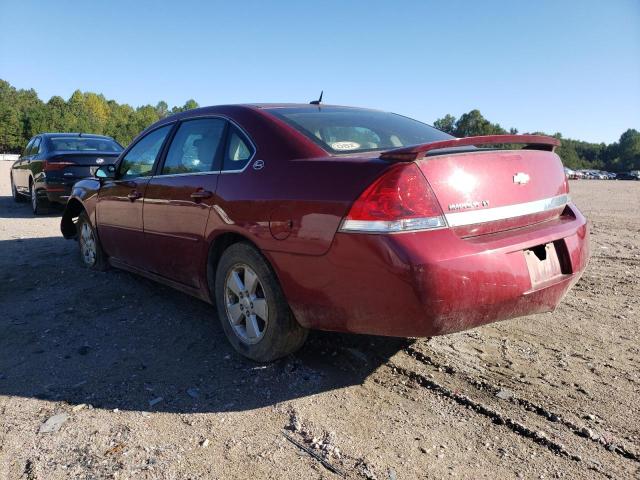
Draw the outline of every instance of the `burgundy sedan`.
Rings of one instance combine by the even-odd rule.
[[[454,138],[425,124],[399,115],[366,109],[322,105],[273,104],[216,106],[193,110],[165,118],[141,133],[112,165],[99,167],[95,177],[76,182],[60,225],[65,238],[78,238],[82,262],[97,270],[110,266],[125,269],[171,286],[215,305],[223,328],[233,346],[244,356],[266,362],[295,351],[304,343],[308,328],[396,336],[429,336],[445,334],[504,319],[553,310],[585,269],[589,252],[587,222],[571,200],[561,160],[553,151],[560,143],[554,138],[532,135]],[[523,148],[498,149],[499,144],[523,144]]]

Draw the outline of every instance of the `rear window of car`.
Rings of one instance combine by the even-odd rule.
[[[267,111],[283,120],[331,153],[341,154],[390,149],[455,138],[426,124],[397,114],[371,110],[320,106],[316,108],[272,108]]]
[[[70,137],[54,137],[49,139],[52,149],[56,151],[81,151],[120,152],[124,149],[114,140],[109,139]]]

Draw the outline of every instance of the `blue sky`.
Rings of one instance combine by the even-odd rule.
[[[45,101],[55,94],[68,98],[75,89],[102,93],[107,97],[136,106],[165,100],[172,106],[193,98],[202,105],[245,102],[307,102],[324,90],[326,103],[366,106],[398,112],[429,123],[449,112],[456,116],[477,107],[489,120],[525,131],[562,132],[564,136],[593,141],[614,142],[626,128],[640,129],[640,0],[581,1],[352,1],[306,2],[302,0],[274,2],[254,1],[68,1],[0,0],[0,77],[19,88],[34,88]]]

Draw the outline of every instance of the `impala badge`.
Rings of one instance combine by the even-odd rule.
[[[513,182],[522,185],[527,184],[530,180],[530,179],[529,175],[523,172],[517,172],[513,177]]]
[[[261,170],[263,167],[264,169],[265,164],[263,160],[256,160],[253,164],[253,169],[256,170]]]
[[[101,164],[104,163],[104,159],[102,158],[97,158],[96,161],[97,164]]]
[[[470,201],[458,203],[449,204],[447,208],[451,211],[462,210],[476,208],[484,208],[489,207],[489,200],[482,200],[480,201]]]

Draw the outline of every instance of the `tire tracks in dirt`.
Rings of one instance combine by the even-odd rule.
[[[508,401],[514,405],[522,407],[527,411],[535,413],[550,422],[557,423],[563,425],[579,437],[588,439],[602,446],[608,450],[629,459],[640,463],[640,455],[632,451],[628,448],[622,445],[609,442],[602,436],[589,435],[587,426],[581,426],[565,418],[560,414],[552,411],[546,407],[516,396],[512,393]],[[438,368],[444,369],[445,372],[455,375],[455,369],[446,366],[443,368],[442,364],[434,363],[432,358],[412,347],[408,347],[405,351],[406,353],[420,362]],[[464,374],[464,380],[479,391],[483,391],[495,396],[501,389],[484,380],[476,380]]]
[[[544,406],[517,396],[511,392],[507,400],[500,399],[495,395],[503,389],[485,380],[481,380],[460,372],[454,367],[438,360],[433,356],[409,346],[403,350],[385,365],[394,373],[405,377],[421,389],[448,399],[476,414],[486,417],[496,426],[503,426],[515,434],[549,450],[553,453],[567,458],[607,478],[619,478],[629,474],[629,470],[640,466],[640,456],[628,447],[619,443],[612,443],[602,435],[597,435],[585,426],[581,426]]]

